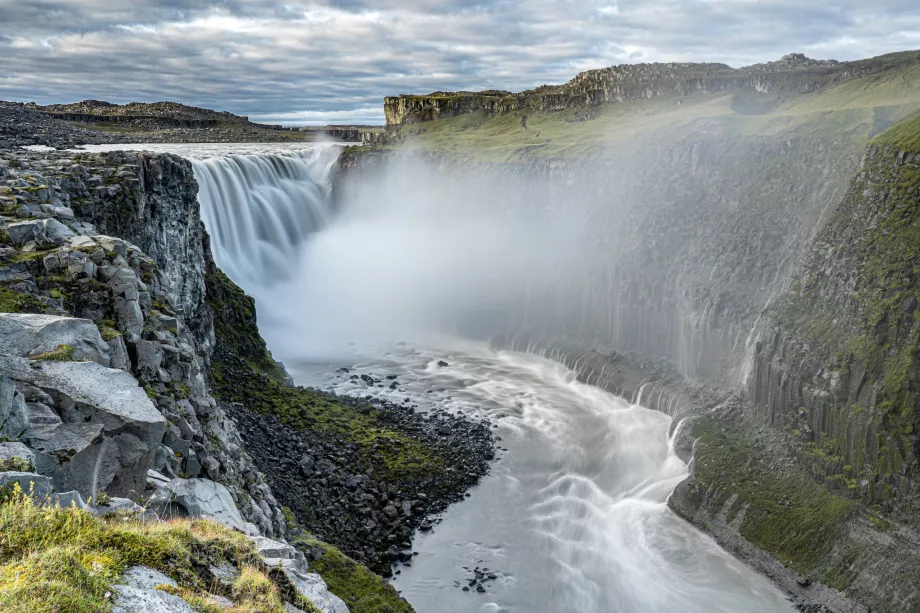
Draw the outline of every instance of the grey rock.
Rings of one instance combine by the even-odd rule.
[[[48,497],[52,494],[53,490],[50,479],[46,476],[41,475],[29,472],[10,471],[8,472],[0,472],[0,487],[4,486],[8,486],[18,483],[24,492],[38,499],[43,499]]]
[[[60,246],[68,242],[70,238],[75,236],[74,231],[69,228],[58,220],[51,218],[42,221],[42,233],[46,243],[49,243],[55,246]]]
[[[70,492],[54,493],[49,497],[49,504],[65,508],[73,506],[79,509],[85,509],[87,505],[79,492],[75,491],[68,491]]]
[[[135,345],[137,360],[136,368],[139,378],[146,380],[156,380],[163,358],[163,353],[160,343],[152,341],[140,341]]]
[[[349,609],[345,602],[330,592],[325,582],[319,574],[302,572],[294,569],[283,567],[284,573],[301,595],[309,600],[323,613],[350,613]]]
[[[175,582],[165,575],[148,567],[136,566],[125,572],[122,578],[124,584],[114,586],[117,595],[113,609],[113,613],[195,613],[194,609],[182,598],[157,589],[158,585],[176,586]]]
[[[36,463],[53,478],[58,489],[75,489],[88,498],[103,489],[116,496],[139,496],[146,488],[146,472],[151,466],[165,426],[165,419],[154,407],[135,379],[125,372],[106,368],[94,362],[47,362],[33,363],[21,358],[0,356],[0,369],[12,378],[43,389],[54,397],[63,423],[31,427],[25,437],[37,452]],[[76,453],[53,453],[74,448]]]
[[[29,357],[52,351],[62,345],[68,345],[74,348],[74,360],[91,360],[105,366],[110,365],[109,346],[101,337],[97,326],[91,320],[49,315],[0,313],[0,354],[22,357]]]
[[[147,480],[148,486],[155,488],[163,487],[169,483],[172,480],[156,470],[150,469],[147,473]]]
[[[40,235],[44,228],[41,220],[31,220],[9,224],[6,229],[11,241],[13,245],[20,246],[36,239]]]
[[[18,392],[12,379],[4,375],[0,375],[0,436],[7,438],[17,438],[25,432],[29,425],[29,415],[24,396]]]
[[[149,500],[147,507],[157,512],[161,517],[202,517],[214,520],[229,528],[245,532],[245,525],[229,491],[225,486],[206,479],[175,479],[158,489]]]
[[[129,372],[131,371],[131,361],[124,340],[122,336],[116,336],[108,341],[110,360],[109,367]]]
[[[34,470],[35,464],[35,455],[27,446],[19,442],[4,442],[0,444],[0,462],[11,460],[15,458],[19,458],[27,462]]]

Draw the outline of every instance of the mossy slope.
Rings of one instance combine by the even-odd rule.
[[[306,611],[317,611],[311,602],[292,596],[292,587],[282,575],[264,566],[248,537],[207,520],[183,520],[144,522],[130,516],[116,514],[100,519],[76,508],[40,507],[18,489],[3,492],[0,504],[0,610],[10,613],[82,613],[111,611],[115,585],[123,571],[135,565],[144,565],[160,571],[174,579],[179,586],[177,593],[209,613],[204,604],[209,594],[224,596],[234,601],[231,613],[283,613],[285,599]],[[228,563],[240,571],[238,578],[229,586],[211,575],[210,567]]]

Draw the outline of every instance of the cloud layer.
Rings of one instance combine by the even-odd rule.
[[[738,66],[776,59],[788,52],[803,52],[812,57],[849,60],[920,47],[920,15],[916,0],[673,0],[333,0],[322,2],[253,0],[0,0],[0,98],[48,103],[94,98],[116,102],[172,100],[244,114],[259,120],[291,124],[382,123],[382,97],[399,93],[492,88],[521,90],[545,83],[562,83],[582,70],[615,64],[658,61],[714,61]]]

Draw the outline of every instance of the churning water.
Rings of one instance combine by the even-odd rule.
[[[336,148],[230,152],[171,147],[194,159],[201,206],[218,264],[257,299],[262,332],[276,356],[284,360],[297,381],[364,395],[374,393],[400,402],[408,398],[423,407],[437,405],[493,421],[503,450],[491,473],[464,501],[452,507],[430,533],[417,535],[413,564],[401,568],[394,583],[419,613],[469,613],[485,611],[611,613],[767,613],[793,610],[781,593],[667,508],[665,500],[689,470],[675,454],[668,434],[671,416],[643,408],[640,399],[625,399],[577,381],[573,372],[558,363],[529,354],[495,350],[482,340],[458,340],[473,318],[493,319],[483,331],[504,331],[494,325],[517,303],[507,297],[566,270],[549,237],[553,229],[572,238],[574,227],[558,216],[544,225],[533,215],[489,215],[499,204],[486,201],[434,214],[424,200],[392,202],[372,189],[334,214],[328,204],[326,179]],[[377,375],[397,375],[398,389],[368,388],[334,372],[342,365]],[[495,575],[484,593],[463,590],[475,566]],[[440,201],[446,197],[435,182],[428,189]],[[494,318],[496,304],[506,311]]]

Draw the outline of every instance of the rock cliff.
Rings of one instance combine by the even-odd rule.
[[[403,95],[385,98],[384,107],[387,125],[394,127],[479,112],[492,116],[513,112],[556,111],[577,108],[589,109],[603,104],[649,99],[667,94],[686,96],[695,93],[710,93],[749,87],[758,92],[767,92],[793,94],[818,91],[847,81],[887,70],[900,63],[916,61],[917,53],[911,52],[852,62],[820,61],[807,58],[802,54],[790,54],[777,61],[736,69],[723,64],[672,63],[628,64],[583,72],[564,85],[548,85],[515,94],[503,91],[463,92],[436,92],[426,95]]]

